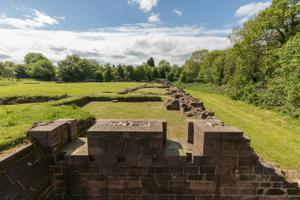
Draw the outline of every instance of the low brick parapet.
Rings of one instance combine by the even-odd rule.
[[[77,139],[78,135],[77,136],[78,132],[77,124],[76,120],[68,119],[60,119],[53,122],[40,125],[37,126],[28,131],[28,135],[31,140],[35,142],[37,142],[49,153],[54,153],[67,144]]]

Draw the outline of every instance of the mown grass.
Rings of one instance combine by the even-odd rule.
[[[63,105],[58,107],[57,104],[63,104],[73,100],[80,99],[86,96],[114,98],[116,97],[123,98],[135,96],[143,96],[140,94],[119,95],[115,93],[124,89],[138,86],[145,83],[130,83],[124,82],[114,83],[65,83],[43,82],[28,80],[24,80],[17,82],[13,82],[4,80],[0,80],[0,98],[13,97],[25,97],[45,96],[50,97],[62,95],[68,95],[69,98],[43,103],[20,104],[16,105],[0,105],[0,151],[14,146],[23,141],[26,136],[26,133],[34,122],[47,122],[62,118],[71,118],[79,120],[90,118],[91,114],[76,106],[71,105],[67,106]]]
[[[5,80],[0,80],[0,98],[20,96],[62,96],[60,95],[76,96],[102,95],[115,93],[122,90],[122,89],[136,87],[144,83],[128,82],[114,82],[80,83],[65,83],[45,82],[26,80],[17,81],[13,82]]]
[[[217,118],[223,120],[226,124],[237,127],[244,131],[246,136],[251,139],[251,143],[257,153],[265,160],[272,163],[275,163],[284,169],[300,169],[300,120],[292,119],[291,117],[275,112],[259,108],[239,101],[235,101],[223,95],[212,93],[216,92],[216,88],[209,89],[209,85],[205,85],[198,83],[200,84],[179,84],[183,87],[190,93],[204,102],[206,107],[216,113]]]
[[[185,131],[186,123],[184,115],[178,111],[167,111],[164,106],[162,102],[155,102],[131,103],[120,102],[116,103],[106,102],[92,102],[84,107],[82,109],[89,112],[98,119],[162,119],[167,120],[168,126],[168,138],[183,138]]]
[[[137,91],[135,91],[139,93],[140,92],[152,93],[161,94],[162,95],[166,93],[166,89],[164,88],[143,88],[145,89],[141,89]]]
[[[56,119],[65,118],[70,118],[79,120],[83,120],[92,116],[89,113],[75,106],[53,106],[49,103],[36,103],[32,104],[12,105],[4,106],[0,106],[0,150],[2,150],[13,146],[21,142],[26,137],[26,133],[30,128],[34,122],[48,122],[52,121]]]

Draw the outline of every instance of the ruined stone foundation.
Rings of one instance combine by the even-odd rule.
[[[29,134],[33,141],[42,148],[42,152],[38,157],[40,161],[26,168],[26,173],[20,171],[20,176],[14,177],[15,170],[11,173],[9,168],[2,168],[4,161],[8,167],[10,162],[15,162],[12,158],[21,158],[13,155],[1,161],[0,199],[59,199],[128,200],[210,200],[218,199],[231,200],[283,200],[287,199],[300,200],[300,191],[297,184],[288,182],[281,172],[263,163],[251,148],[249,139],[245,138],[242,132],[238,129],[221,125],[212,125],[207,120],[188,120],[186,128],[186,139],[175,139],[167,138],[167,125],[165,121],[155,120],[100,120],[87,131],[87,137],[77,138],[76,122],[68,120],[60,120],[54,123],[32,129]],[[24,186],[18,190],[7,190],[16,186]],[[19,164],[27,162],[27,158],[19,161]],[[26,174],[33,178],[31,183]],[[44,155],[43,160],[40,155]]]

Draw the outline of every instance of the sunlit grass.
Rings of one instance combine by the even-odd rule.
[[[44,82],[25,80],[14,82],[9,81],[5,80],[0,80],[0,98],[8,97],[21,96],[59,96],[63,95],[74,96],[81,96],[98,95],[111,93],[115,93],[122,90],[122,89],[135,87],[143,84],[142,83],[130,82],[111,82],[89,83],[62,83],[48,82]]]
[[[98,119],[162,119],[167,121],[168,125],[168,138],[183,138],[185,131],[186,123],[184,115],[178,111],[167,111],[165,107],[162,102],[153,102],[133,103],[117,102],[119,103],[103,102],[93,102],[83,107],[84,110],[89,112],[93,115]]]
[[[34,122],[48,122],[52,121],[56,119],[65,118],[70,118],[80,120],[86,119],[92,116],[90,114],[75,106],[53,106],[48,103],[36,103],[32,104],[13,105],[5,106],[0,106],[0,150],[8,147],[13,146],[19,142],[26,137],[26,133],[30,128]]]
[[[283,169],[300,169],[300,120],[294,119],[288,116],[275,112],[263,109],[238,101],[234,101],[225,96],[212,93],[216,89],[208,89],[208,85],[198,84],[187,85],[189,84],[180,86],[185,86],[187,91],[204,102],[206,107],[216,113],[217,118],[223,120],[226,124],[240,128],[244,132],[247,137],[251,139],[251,143],[257,153],[265,159],[266,161],[278,164]]]

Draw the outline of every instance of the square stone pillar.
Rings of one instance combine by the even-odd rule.
[[[132,166],[138,166],[143,157],[153,157],[157,156],[163,152],[163,147],[166,140],[166,122],[161,120],[124,120],[98,120],[96,124],[87,131],[88,143],[88,155],[100,165],[115,166],[121,165]]]
[[[46,153],[53,153],[57,152],[60,148],[76,139],[78,134],[77,124],[76,120],[66,119],[61,119],[53,122],[38,126],[29,130],[28,135],[29,136],[31,140],[36,141],[48,152]]]

